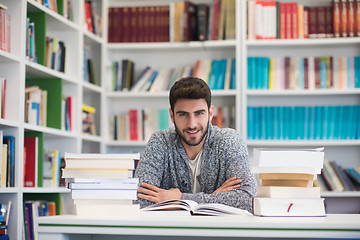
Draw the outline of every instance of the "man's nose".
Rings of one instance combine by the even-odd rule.
[[[190,114],[188,121],[188,127],[191,128],[195,128],[196,126],[196,120],[195,116],[191,115]]]

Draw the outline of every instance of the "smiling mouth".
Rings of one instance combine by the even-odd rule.
[[[199,130],[187,130],[186,132],[191,135],[193,135],[199,132]]]

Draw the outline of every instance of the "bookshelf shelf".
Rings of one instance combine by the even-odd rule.
[[[93,42],[100,44],[104,43],[104,39],[99,36],[98,36],[93,33],[89,32],[86,30],[84,30],[84,39],[85,43],[92,43],[90,42],[95,43]]]
[[[15,194],[19,192],[19,187],[9,187],[5,188],[0,188],[0,193],[3,193],[6,194],[4,193],[13,194],[15,193]]]
[[[27,77],[46,78],[51,78],[55,77],[56,78],[60,78],[67,82],[72,83],[76,83],[78,80],[74,77],[72,77],[66,74],[52,69],[37,63],[33,62],[29,60],[26,60],[26,67]]]
[[[338,198],[342,198],[346,197],[344,198],[360,197],[360,191],[353,191],[337,192],[333,192],[327,191],[329,192],[322,192],[321,195],[323,197],[331,197]]]
[[[334,38],[312,39],[285,39],[263,40],[245,40],[245,44],[250,47],[259,47],[263,48],[271,46],[276,46],[280,47],[289,46],[317,46],[322,45],[320,46],[327,45],[342,45],[346,44],[347,45],[360,44],[360,38],[358,37],[352,37],[347,38]]]
[[[99,93],[103,92],[103,89],[99,86],[86,82],[82,82],[84,91],[84,93],[88,93],[95,92]]]
[[[23,193],[70,193],[70,189],[64,188],[65,187],[53,188],[44,188],[46,187],[38,188],[39,187],[31,188],[23,187],[22,190]]]
[[[108,43],[108,49],[127,50],[142,50],[151,51],[181,49],[199,49],[204,48],[208,49],[225,48],[235,48],[236,44],[236,40],[219,40],[215,41],[207,41],[201,42],[197,41],[187,42],[179,42],[157,43]]]
[[[0,125],[3,127],[9,127],[18,128],[20,124],[18,122],[11,120],[4,119],[0,119]]]
[[[43,132],[46,136],[50,137],[54,137],[54,138],[58,137],[75,138],[77,137],[77,134],[74,132],[70,132],[57,129],[48,127],[38,126],[26,123],[24,123],[24,129],[28,131],[32,131]]]
[[[155,93],[151,92],[134,92],[122,92],[118,91],[120,92],[106,92],[106,96],[110,98],[166,98],[166,101],[169,95],[169,91],[164,91]],[[225,96],[232,97],[236,96],[237,92],[236,90],[213,90],[212,92],[212,96],[216,98]]]
[[[246,94],[249,96],[276,96],[281,95],[290,96],[294,96],[305,95],[303,96],[310,95],[324,95],[328,96],[335,95],[356,95],[360,94],[360,89],[318,89],[316,90],[246,90]]]
[[[145,147],[147,143],[148,142],[142,141],[108,141],[105,143],[109,146],[118,146],[127,147],[125,146],[134,147]]]
[[[0,50],[0,63],[10,63],[15,62],[19,63],[21,60],[21,58],[17,56],[7,52]]]
[[[65,18],[59,14],[44,6],[32,0],[28,2],[27,11],[30,12],[42,12],[46,13],[49,18],[47,18],[48,24],[52,27],[57,27],[54,29],[63,30],[72,30],[79,31],[79,26],[75,23]]]
[[[247,140],[246,142],[248,146],[253,147],[259,147],[257,146],[266,147],[320,147],[325,146],[323,147],[340,146],[350,146],[359,147],[360,145],[360,140]]]
[[[83,135],[81,137],[83,141],[96,142],[100,143],[101,141],[102,143],[102,137],[100,136],[95,136],[82,134]]]

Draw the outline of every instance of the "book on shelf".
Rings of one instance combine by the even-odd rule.
[[[355,0],[338,0],[330,1],[326,4],[309,6],[301,3],[292,2],[268,1],[260,1],[250,0],[247,5],[248,19],[248,39],[291,39],[314,38],[349,37],[358,36],[358,23],[356,22],[359,18],[359,13],[357,10],[360,4]]]
[[[0,50],[5,51],[10,53],[11,49],[11,16],[9,12],[7,12],[7,8],[4,4],[2,9],[1,7],[0,9],[0,20],[1,18],[0,25]]]
[[[7,146],[6,157],[3,152],[3,162],[5,159],[6,163],[6,187],[15,187],[15,141],[15,137],[14,136],[4,135],[2,139],[2,143]],[[3,187],[5,187],[4,184]]]
[[[86,0],[85,2],[84,0],[84,28],[88,31],[95,34],[96,35],[101,36],[101,16],[97,14],[97,5],[95,1]]]
[[[95,108],[88,105],[83,104],[82,107],[82,130],[83,134],[85,134],[96,135],[96,131],[95,118],[94,114],[96,113],[96,109]]]
[[[24,175],[24,187],[37,187],[38,185],[38,138],[36,137],[25,137],[24,140],[24,148],[26,149],[24,157],[24,170],[25,168]]]
[[[66,169],[62,169],[62,178],[74,178],[78,177],[87,178],[95,178],[93,177],[100,178],[128,178],[133,177],[133,170],[125,169],[112,169],[114,168],[108,169],[91,169],[87,168],[77,169],[72,169],[64,168]]]
[[[108,10],[108,43],[123,42],[169,42],[169,14],[170,8],[166,5],[161,6],[155,6],[109,7]]]
[[[158,203],[141,209],[143,211],[148,211],[171,210],[183,210],[187,211],[192,215],[207,215],[211,216],[226,215],[241,215],[248,216],[253,215],[245,210],[218,203],[209,203],[199,204],[192,200],[180,200],[169,200]]]
[[[345,106],[342,105],[338,106],[274,106],[270,107],[260,106],[247,106],[247,112],[249,121],[247,126],[248,130],[248,139],[257,140],[263,139],[290,140],[322,140],[358,139],[360,135],[357,133],[358,125],[359,107],[358,105],[353,105]]]
[[[0,235],[8,235],[10,227],[10,223],[11,217],[13,210],[13,204],[11,200],[5,202],[4,201],[0,202],[0,211],[1,209],[0,218]]]

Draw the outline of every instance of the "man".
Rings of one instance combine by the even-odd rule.
[[[256,193],[256,182],[250,171],[247,149],[239,134],[234,129],[221,129],[211,124],[215,107],[211,105],[211,92],[207,84],[202,79],[191,77],[186,77],[177,81],[170,90],[170,116],[175,128],[156,132],[150,138],[136,170],[135,177],[139,178],[141,185],[138,191],[138,203],[143,207],[170,199],[186,199],[193,200],[199,203],[220,203],[239,208],[252,212],[252,198]]]

